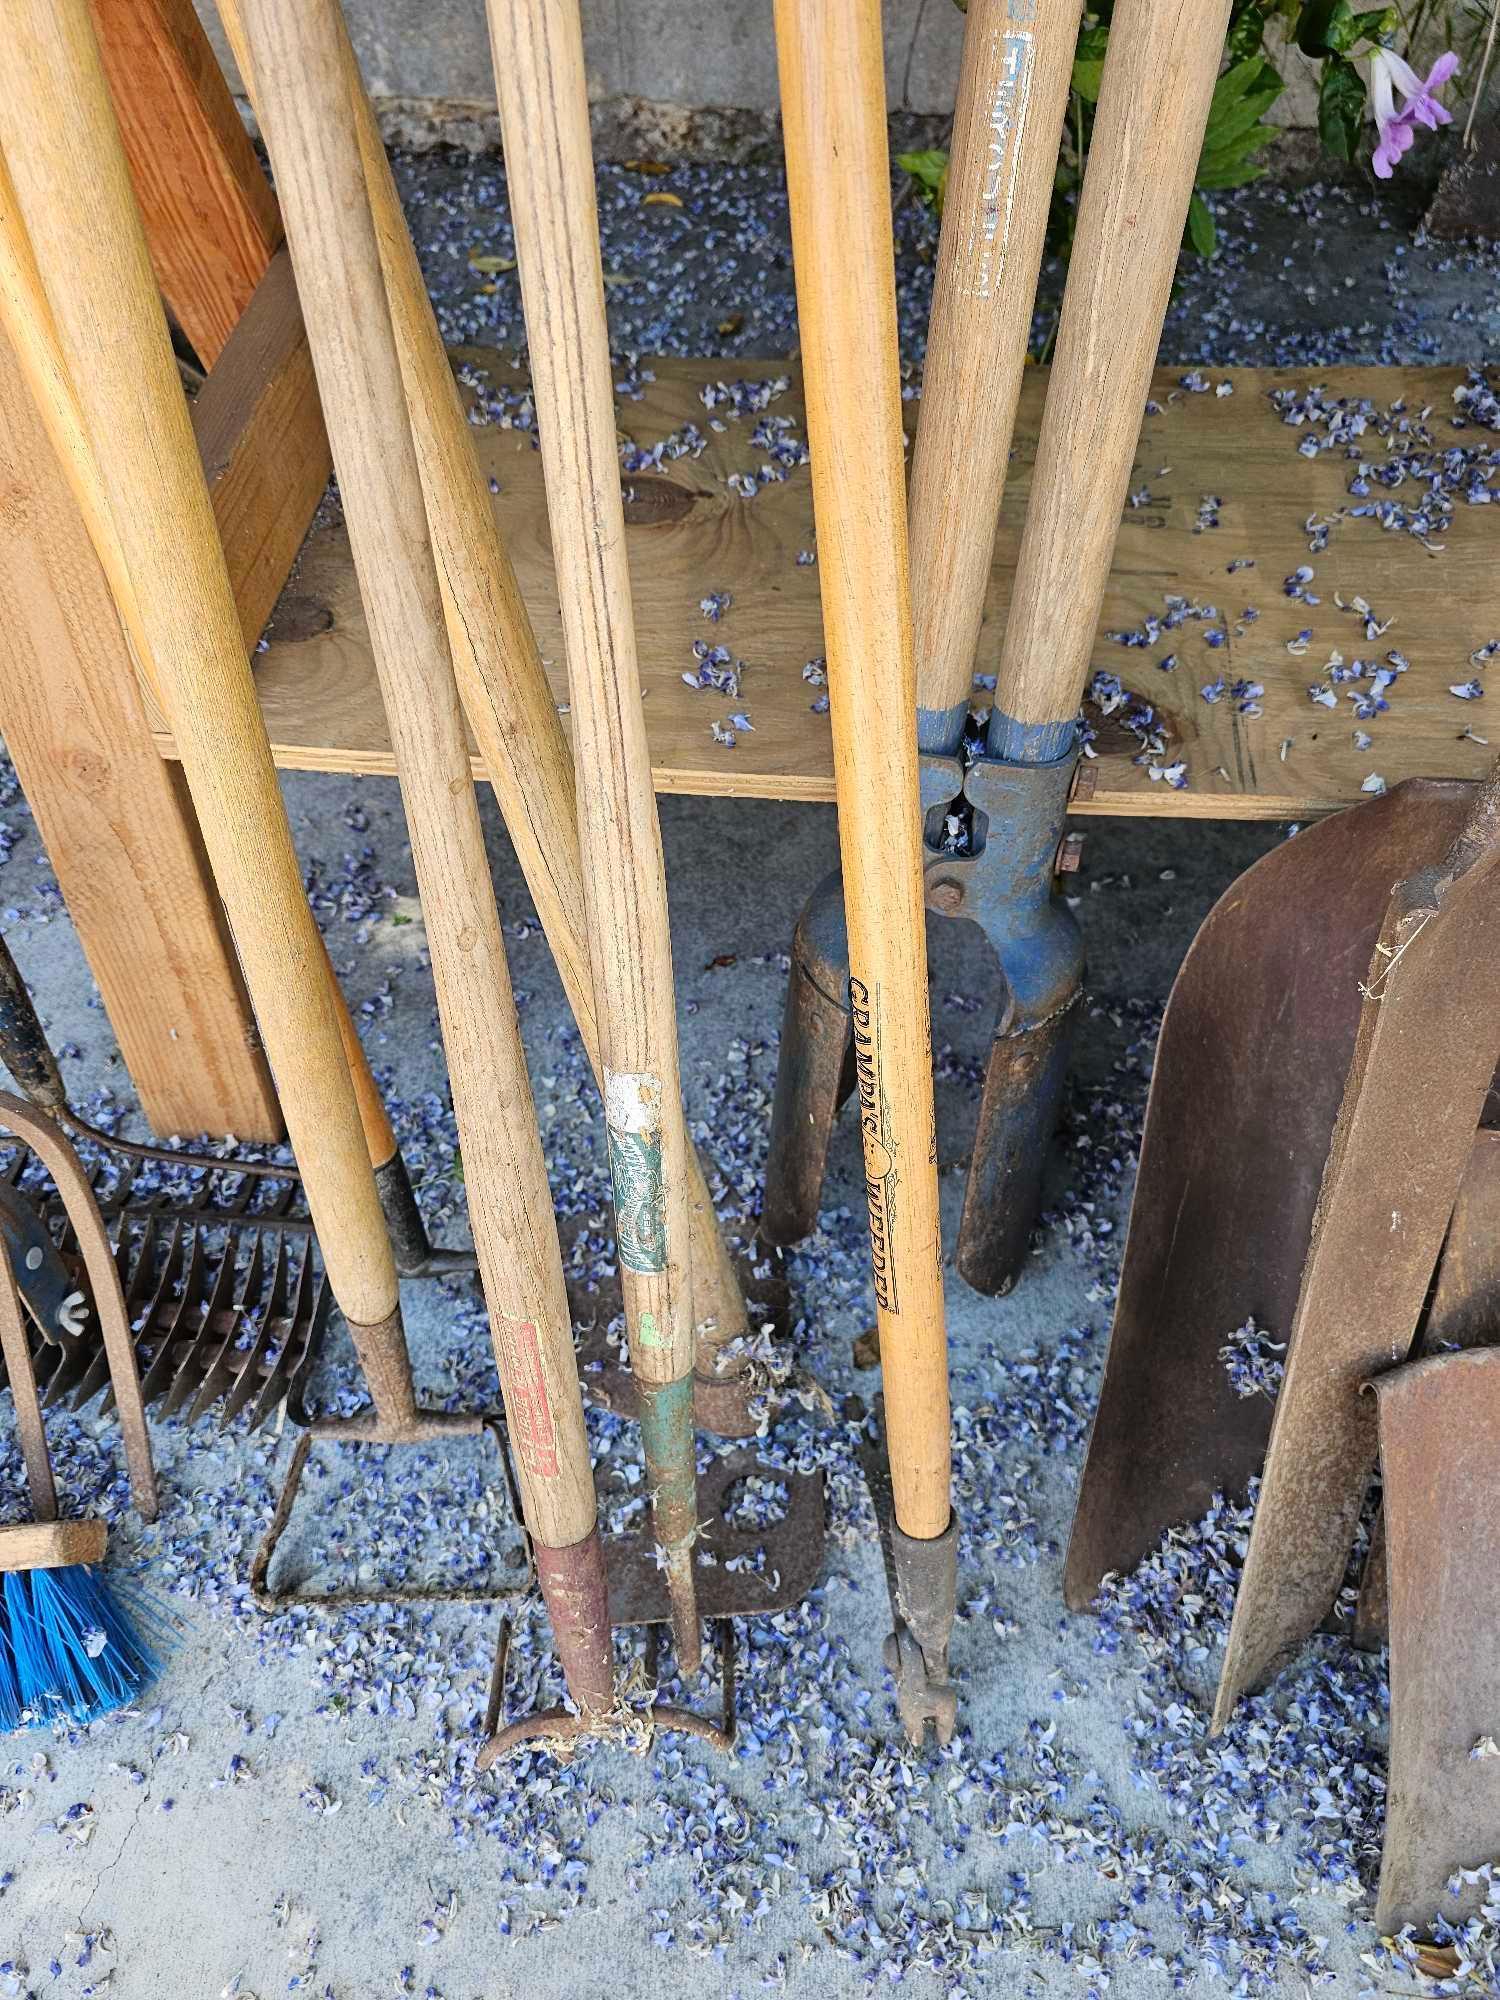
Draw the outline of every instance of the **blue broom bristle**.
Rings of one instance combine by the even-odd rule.
[[[130,1703],[160,1665],[96,1569],[79,1564],[68,1568],[7,1572],[3,1579],[3,1613],[0,1617],[0,1728],[13,1728],[23,1721],[45,1726],[62,1713],[83,1724]]]

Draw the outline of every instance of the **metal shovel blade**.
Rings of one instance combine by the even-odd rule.
[[[1144,1141],[1108,1358],[1070,1541],[1064,1587],[1071,1607],[1087,1607],[1106,1573],[1132,1569],[1170,1527],[1205,1512],[1215,1491],[1241,1492],[1263,1465],[1273,1408],[1266,1396],[1238,1396],[1219,1351],[1249,1316],[1283,1341],[1291,1327],[1319,1189],[1359,1024],[1360,992],[1391,893],[1398,880],[1443,857],[1460,825],[1472,787],[1459,781],[1409,780],[1391,792],[1311,826],[1255,864],[1220,898],[1185,957],[1166,1011],[1147,1108]]]
[[[1500,1460],[1500,1349],[1486,1348],[1435,1356],[1382,1376],[1375,1384],[1389,1551],[1391,1710],[1390,1771],[1376,1924],[1386,1935],[1409,1923],[1423,1936],[1439,1913],[1455,1924],[1476,1911],[1484,1891],[1476,1884],[1454,1899],[1444,1893],[1452,1873],[1494,1860],[1500,1840],[1500,1758],[1490,1748],[1496,1736],[1495,1662],[1500,1648],[1500,1521],[1493,1504],[1494,1472]]]

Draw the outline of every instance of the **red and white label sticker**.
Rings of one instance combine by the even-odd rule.
[[[555,1429],[548,1399],[539,1340],[534,1322],[498,1317],[495,1322],[503,1359],[503,1385],[509,1431],[524,1469],[532,1476],[542,1478],[556,1477],[559,1470]]]

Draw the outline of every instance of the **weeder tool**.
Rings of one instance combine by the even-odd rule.
[[[1494,1861],[1500,1818],[1500,1758],[1495,1757],[1495,1662],[1500,1653],[1500,1538],[1493,1501],[1495,1467],[1500,1461],[1500,1348],[1492,1347],[1432,1356],[1374,1379],[1389,1566],[1391,1718],[1390,1760],[1376,1925],[1386,1935],[1408,1924],[1425,1936],[1439,1913],[1455,1926],[1478,1911],[1485,1892],[1478,1879],[1447,1895],[1450,1877]]]
[[[330,1284],[375,1401],[374,1415],[335,1428],[339,1436],[405,1443],[482,1430],[485,1417],[421,1409],[416,1402],[400,1309],[397,1275],[315,922],[308,906],[224,561],[85,0],[17,0],[0,41],[0,134],[135,604],[279,1092]],[[90,222],[86,255],[78,230]]]
[[[1182,962],[1164,1018],[1150,1085],[1141,1156],[1105,1370],[1064,1569],[1067,1602],[1087,1608],[1106,1573],[1134,1568],[1171,1526],[1202,1515],[1216,1491],[1240,1493],[1263,1468],[1275,1394],[1241,1393],[1232,1370],[1238,1332],[1285,1344],[1295,1311],[1320,1188],[1361,1019],[1362,993],[1394,884],[1440,863],[1461,829],[1475,787],[1460,782],[1414,779],[1304,829],[1253,865],[1216,903]]]
[[[897,337],[879,0],[777,0],[775,15],[799,321],[805,378],[849,946],[849,986],[888,1440],[894,1629],[888,1649],[904,1725],[921,1742],[930,1718],[944,1742],[955,1725],[947,1652],[955,1610],[958,1525],[951,1509],[950,1415],[933,1112],[918,793],[914,658],[908,588]]]
[[[1075,919],[1053,892],[1054,874],[1072,858],[1061,837],[1078,754],[1076,724],[1223,43],[1229,0],[1190,10],[1124,0],[1114,16],[984,753],[966,765],[959,754],[1076,31],[1076,10],[1058,6],[1027,37],[998,26],[998,8],[971,9],[910,498],[923,777],[927,906],[978,922],[997,953],[1004,985],[978,1117],[956,1257],[959,1272],[980,1291],[1007,1292],[1025,1261],[1082,991],[1083,946]],[[825,883],[798,925],[767,1195],[768,1235],[781,1243],[806,1233],[814,1217],[848,1034],[830,1013],[842,963],[837,897]],[[969,825],[967,853],[943,852],[943,830],[955,816]],[[988,372],[997,386],[972,418],[976,379]],[[1002,220],[1014,233],[1014,257],[997,256]]]
[[[341,22],[347,71],[413,431],[461,701],[485,764],[597,1080],[602,1075],[595,999],[588,955],[574,766],[532,627],[504,546],[363,80]],[[740,1277],[726,1247],[697,1150],[688,1153],[692,1314],[697,1336],[694,1395],[697,1420],[720,1435],[750,1435],[757,1426],[753,1401],[762,1385],[740,1351],[750,1323]],[[583,1378],[587,1394],[604,1388],[614,1407],[628,1400],[629,1381],[605,1377],[603,1353],[590,1353]],[[226,0],[220,15],[243,74],[253,90],[235,0]]]
[[[693,1411],[695,1344],[689,1281],[688,1135],[681,1101],[667,894],[638,671],[624,527],[581,29],[576,0],[488,0],[488,13],[569,674],[577,754],[588,781],[577,788],[588,950],[594,986],[619,1264],[656,1532],[672,1597],[674,1650],[684,1675],[695,1673],[702,1657],[692,1550],[697,1527]]]

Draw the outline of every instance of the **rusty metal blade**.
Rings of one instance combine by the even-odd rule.
[[[1284,1341],[1293,1316],[1316,1200],[1359,1021],[1359,990],[1396,881],[1443,857],[1462,820],[1472,787],[1460,782],[1413,780],[1306,829],[1254,865],[1222,897],[1198,933],[1173,986],[1153,1073],[1139,1173],[1107,1363],[1068,1551],[1064,1588],[1070,1606],[1087,1607],[1106,1573],[1134,1568],[1168,1528],[1205,1512],[1216,1490],[1239,1494],[1262,1467],[1273,1409],[1266,1397],[1237,1396],[1218,1350],[1249,1316]]]
[[[1406,1359],[1412,1346],[1500,1051],[1500,846],[1492,846],[1451,883],[1425,870],[1397,887],[1365,980],[1355,1047],[1322,1184],[1211,1727],[1222,1729],[1242,1692],[1261,1681],[1320,1623],[1340,1584],[1377,1454],[1374,1411],[1358,1392],[1364,1379]]]
[[[1500,1130],[1485,1127],[1477,1133],[1450,1223],[1418,1348],[1423,1355],[1500,1344]],[[1377,1519],[1364,1569],[1352,1635],[1355,1644],[1365,1650],[1376,1650],[1386,1640],[1388,1623],[1386,1552],[1383,1519]]]
[[[1479,1908],[1481,1888],[1467,1888],[1456,1900],[1443,1893],[1450,1874],[1494,1860],[1500,1843],[1500,1756],[1471,1754],[1497,1732],[1495,1669],[1500,1653],[1500,1518],[1493,1504],[1496,1466],[1500,1464],[1500,1348],[1432,1356],[1374,1381],[1388,1535],[1391,1644],[1391,1749],[1377,1924],[1387,1934],[1410,1922],[1422,1934],[1438,1912],[1455,1923]]]

